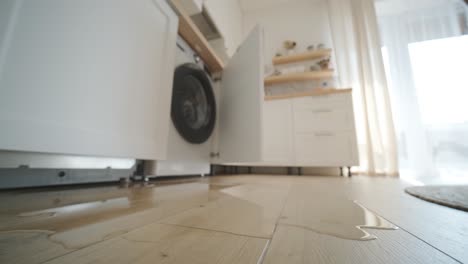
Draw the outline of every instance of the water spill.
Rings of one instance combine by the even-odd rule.
[[[59,207],[42,210],[21,213],[17,215],[23,217],[30,217],[47,216],[51,217],[53,216],[57,216],[69,213],[77,213],[81,211],[90,210],[95,210],[98,208],[105,209],[101,207],[112,207],[113,209],[124,208],[128,208],[130,204],[128,198],[114,198],[108,200],[76,204]]]
[[[127,232],[133,229],[150,223],[174,213],[205,204],[212,200],[217,199],[218,195],[211,193],[207,183],[201,183],[184,181],[150,184],[131,184],[127,186],[118,186],[114,185],[79,188],[62,188],[36,189],[0,193],[0,198],[5,198],[10,204],[1,203],[0,208],[0,241],[9,237],[17,237],[31,239],[22,234],[28,231],[32,234],[39,230],[48,234],[36,237],[46,243],[59,244],[66,249],[77,249]]]
[[[180,215],[184,212],[190,212],[188,219],[202,226],[221,228],[221,224],[229,232],[246,234],[255,233],[270,235],[277,221],[281,224],[295,226],[317,232],[347,239],[368,240],[376,238],[366,228],[397,229],[397,227],[358,203],[346,199],[335,193],[329,194],[331,188],[317,188],[312,192],[313,185],[306,185],[291,189],[290,179],[250,178],[232,178],[225,177],[211,180],[169,181],[163,183],[121,186],[106,186],[62,189],[56,188],[40,190],[19,191],[15,193],[0,193],[0,231],[11,231],[7,233],[0,233],[0,241],[3,237],[7,240],[17,237],[17,242],[28,241],[33,237],[38,244],[45,239],[47,243],[58,244],[66,250],[80,248],[127,232],[134,229],[173,215]],[[38,233],[27,233],[15,230],[45,230]]]
[[[360,204],[356,201],[352,201],[343,196],[327,194],[313,196],[321,198],[312,200],[304,199],[309,196],[300,191],[298,191],[289,198],[282,215],[279,220],[279,224],[306,229],[317,233],[329,235],[340,238],[352,240],[360,240],[364,241],[378,238],[370,233],[372,232],[365,229],[397,230],[398,227],[372,211]]]
[[[212,190],[216,191],[225,189],[230,188],[237,186],[241,185],[240,184],[236,184],[220,183],[210,183],[209,185],[209,189]]]

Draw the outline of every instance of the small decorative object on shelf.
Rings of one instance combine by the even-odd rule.
[[[321,70],[328,70],[329,68],[330,62],[330,58],[325,59],[321,60],[318,62],[318,66],[319,66]]]
[[[287,40],[283,42],[283,47],[285,51],[286,55],[287,54],[295,53],[297,45],[297,42],[289,40]]]
[[[273,76],[278,76],[282,74],[282,72],[281,71],[276,69],[272,75]]]
[[[273,66],[268,64],[267,64],[265,65],[264,66],[264,76],[272,76],[275,70]]]
[[[329,88],[329,85],[328,81],[323,81],[321,85],[321,88],[325,89]]]
[[[318,90],[330,90],[335,84],[333,79],[334,71],[330,65],[332,49],[326,48],[324,44],[312,45],[307,46],[307,51],[299,53],[294,52],[297,48],[297,42],[289,40],[283,42],[283,50],[279,52],[273,57],[272,62],[274,70],[269,73],[264,80],[266,98],[284,98],[284,94],[290,97],[296,94],[299,96],[314,94]]]
[[[314,64],[309,67],[309,71],[320,71],[321,69],[322,68],[318,65],[316,64]]]

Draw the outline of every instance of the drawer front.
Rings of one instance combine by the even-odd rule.
[[[352,108],[352,97],[351,93],[341,93],[339,94],[331,94],[319,96],[315,96],[296,98],[294,100],[294,111],[301,109],[305,107],[327,108]]]
[[[303,166],[321,166],[325,167],[330,166],[346,166],[357,165],[357,153],[354,135],[354,133],[348,132],[315,132],[317,133],[296,134],[295,140],[296,154],[296,165]]]
[[[314,106],[310,106],[306,107],[302,107],[296,110],[294,114],[294,125],[296,133],[314,132],[327,131],[345,131],[354,129],[353,122],[353,113],[351,109],[343,108],[320,107]]]

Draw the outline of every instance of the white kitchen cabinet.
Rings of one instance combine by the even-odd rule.
[[[262,140],[263,132],[263,109],[262,105],[264,96],[263,71],[263,33],[261,27],[256,27],[248,36],[236,52],[229,61],[222,73],[222,78],[220,90],[219,109],[219,118],[217,136],[219,145],[214,152],[219,153],[219,156],[212,160],[213,163],[223,163],[254,162],[263,160],[263,144]]]
[[[351,89],[337,92],[304,97],[265,101],[264,143],[264,160],[261,165],[278,166],[321,167],[335,167],[354,166],[359,165]]]
[[[1,17],[0,34],[0,149],[8,150],[71,154],[91,156],[123,157],[147,159],[165,159],[170,112],[170,102],[178,19],[165,1],[139,0],[86,0],[74,1],[52,0],[26,0],[22,1],[6,0],[0,2]]]

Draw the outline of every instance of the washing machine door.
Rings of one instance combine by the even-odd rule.
[[[200,144],[206,142],[213,132],[216,118],[216,109],[215,98],[211,84],[207,74],[197,65],[192,63],[188,63],[179,66],[176,68],[174,76],[171,112],[171,117],[174,125],[180,136],[190,143],[195,144]]]

